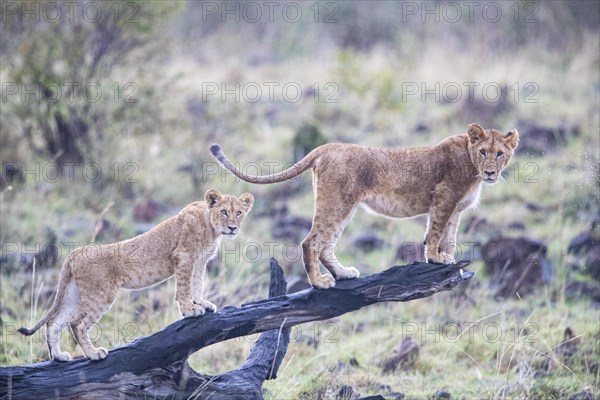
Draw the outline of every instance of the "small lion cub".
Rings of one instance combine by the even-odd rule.
[[[19,333],[30,336],[46,323],[46,338],[51,358],[58,361],[68,361],[72,357],[66,352],[61,352],[59,342],[61,332],[66,325],[70,325],[72,333],[86,357],[92,360],[104,359],[109,351],[103,348],[95,348],[88,337],[88,331],[112,305],[119,288],[138,289],[154,285],[175,275],[177,280],[176,299],[183,317],[192,317],[202,315],[208,310],[216,311],[216,306],[203,298],[203,281],[207,262],[216,256],[222,237],[232,238],[239,233],[241,223],[253,205],[254,199],[248,192],[238,198],[230,195],[223,195],[214,189],[206,191],[205,200],[189,204],[176,215],[164,221],[144,234],[117,243],[79,248],[70,253],[62,266],[54,305],[32,329],[20,328]]]

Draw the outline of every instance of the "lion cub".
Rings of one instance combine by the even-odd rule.
[[[177,280],[176,299],[183,317],[203,316],[206,309],[216,311],[216,306],[203,298],[203,282],[207,262],[216,256],[222,236],[232,238],[239,233],[241,223],[253,205],[254,199],[248,192],[237,198],[230,195],[223,195],[214,189],[206,191],[205,200],[189,204],[176,215],[164,221],[144,234],[113,244],[88,246],[74,250],[66,259],[61,270],[58,287],[54,304],[42,319],[31,329],[21,328],[18,332],[30,336],[43,325],[47,324],[46,337],[51,357],[58,361],[67,361],[71,359],[69,354],[60,350],[59,341],[61,332],[68,323],[86,358],[94,360],[104,359],[109,351],[103,348],[94,348],[88,336],[88,331],[112,305],[119,288],[138,289],[154,285],[174,275]]]
[[[311,230],[302,243],[303,261],[311,284],[318,288],[329,288],[335,286],[335,279],[346,279],[358,277],[360,273],[354,268],[345,268],[337,259],[333,250],[338,239],[360,204],[375,212],[391,218],[405,218],[424,214],[428,215],[428,225],[425,240],[425,260],[437,263],[453,263],[456,244],[456,236],[461,213],[470,206],[478,202],[482,183],[492,184],[498,181],[519,142],[519,135],[516,129],[506,133],[493,129],[484,130],[479,124],[470,124],[466,133],[449,137],[433,147],[408,149],[380,149],[351,144],[328,144],[318,147],[293,166],[281,172],[268,176],[252,176],[239,171],[224,155],[219,145],[212,145],[210,151],[225,168],[241,179],[252,183],[267,184],[285,181],[295,177],[311,168],[314,176],[313,183],[315,199],[315,210]],[[332,275],[321,275],[319,268],[320,261]]]

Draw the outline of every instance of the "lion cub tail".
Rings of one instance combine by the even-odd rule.
[[[53,304],[49,311],[30,329],[25,327],[21,327],[18,332],[26,336],[30,336],[42,327],[59,309],[63,298],[67,289],[67,286],[71,277],[71,255],[65,261],[61,270],[56,296]]]
[[[314,160],[323,152],[323,146],[319,147],[312,151],[297,163],[285,170],[271,175],[259,176],[253,175],[249,175],[241,171],[232,164],[227,158],[218,144],[213,144],[210,148],[210,150],[213,155],[223,166],[225,168],[239,178],[250,183],[261,184],[268,184],[282,182],[293,178],[301,174],[313,166]]]

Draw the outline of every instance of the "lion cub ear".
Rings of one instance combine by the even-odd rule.
[[[239,197],[239,200],[243,202],[247,207],[249,209],[251,208],[254,202],[254,198],[252,194],[248,193],[245,193]]]
[[[503,139],[506,144],[510,146],[514,149],[518,146],[519,140],[519,133],[517,129],[514,129],[510,131],[505,135],[504,135]]]
[[[480,125],[476,123],[471,123],[468,127],[467,131],[470,143],[473,144],[479,141],[484,139],[486,135],[484,130]]]
[[[214,189],[210,189],[206,192],[205,196],[205,200],[210,209],[211,208],[214,207],[216,203],[220,201],[222,199],[222,195],[218,190]]]

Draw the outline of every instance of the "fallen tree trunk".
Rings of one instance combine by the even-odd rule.
[[[237,307],[227,307],[216,313],[208,313],[200,317],[179,320],[153,335],[140,338],[131,343],[111,350],[107,358],[100,361],[78,359],[65,363],[50,361],[31,365],[0,368],[0,399],[112,399],[130,397],[161,399],[194,398],[198,399],[226,398],[235,399],[262,398],[262,385],[265,379],[275,379],[279,365],[287,350],[292,326],[308,322],[332,318],[378,302],[407,301],[429,296],[441,291],[449,290],[473,276],[472,272],[461,272],[468,262],[462,262],[455,265],[442,265],[419,263],[393,267],[385,271],[366,277],[337,282],[336,287],[328,290],[310,289],[284,296],[286,285],[282,270],[272,258],[270,298]],[[202,348],[218,342],[261,332],[265,332],[254,346],[246,363],[238,369],[222,374],[210,376],[197,373],[187,363],[188,356]]]

